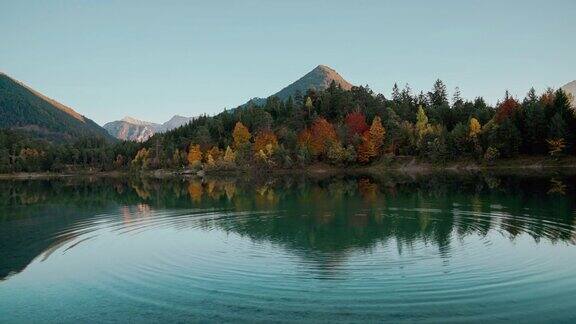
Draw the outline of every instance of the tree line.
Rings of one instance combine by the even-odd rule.
[[[355,87],[347,91],[333,83],[324,91],[309,90],[305,93],[297,93],[285,101],[272,96],[261,106],[252,103],[212,116],[202,116],[179,128],[163,134],[157,134],[144,143],[125,142],[111,143],[98,138],[80,139],[73,143],[57,144],[31,139],[16,131],[4,130],[0,132],[0,172],[52,170],[57,171],[81,169],[105,170],[126,169],[130,170],[195,168],[214,169],[229,169],[254,167],[273,168],[300,168],[319,162],[344,167],[377,163],[385,157],[402,156],[414,156],[422,160],[438,163],[467,159],[482,163],[490,163],[502,158],[511,158],[521,155],[549,155],[555,157],[576,153],[576,116],[569,95],[562,91],[549,89],[540,94],[531,88],[522,101],[507,94],[494,106],[490,106],[480,97],[470,100],[463,99],[457,87],[450,99],[444,82],[437,80],[429,92],[414,94],[407,84],[402,90],[394,84],[391,99],[375,93],[367,86]]]

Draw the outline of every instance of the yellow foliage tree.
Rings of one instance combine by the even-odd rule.
[[[213,158],[211,153],[207,153],[206,156],[206,163],[209,167],[213,167],[215,166],[215,162],[214,158]]]
[[[367,131],[363,134],[362,139],[362,143],[359,145],[357,154],[357,158],[360,163],[368,163],[373,157],[377,156],[377,152],[376,147],[372,141],[370,137],[370,135],[369,131]]]
[[[223,152],[216,146],[214,146],[206,152],[208,153],[206,154],[210,154],[214,160],[215,162],[221,159],[222,155]]]
[[[476,118],[472,118],[470,119],[469,128],[469,136],[473,138],[477,137],[481,130],[481,126],[479,122]]]
[[[233,131],[233,145],[235,149],[237,149],[243,146],[248,143],[249,143],[251,136],[251,134],[246,126],[244,126],[240,121],[236,123],[236,124]]]
[[[140,167],[144,169],[148,168],[149,162],[149,152],[150,151],[145,148],[143,148],[139,150],[134,158],[131,162],[133,166]]]
[[[416,132],[417,132],[418,140],[419,141],[427,134],[432,131],[431,125],[428,122],[428,118],[422,106],[419,106],[417,113]]]
[[[224,157],[223,159],[225,163],[229,164],[233,164],[235,163],[236,155],[234,151],[228,146],[225,152]]]
[[[385,131],[384,127],[382,125],[380,116],[376,116],[373,120],[372,124],[369,130],[370,139],[374,145],[377,153],[379,153],[383,144],[384,141]]]
[[[202,152],[199,145],[198,144],[194,145],[191,144],[189,150],[187,158],[188,162],[188,164],[192,167],[199,166],[197,165],[201,164],[202,158]]]

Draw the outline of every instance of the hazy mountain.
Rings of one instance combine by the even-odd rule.
[[[106,123],[103,127],[107,130],[109,134],[119,139],[141,142],[145,141],[157,133],[165,132],[181,126],[187,123],[193,119],[193,117],[185,117],[176,115],[163,124],[159,124],[140,120],[130,117],[126,117],[121,120]]]
[[[94,122],[70,108],[34,90],[20,82],[0,72],[0,128],[6,128],[22,130],[34,136],[56,141],[68,140],[83,136],[100,137],[112,140],[109,134],[104,129]]]
[[[354,86],[347,81],[338,73],[333,69],[324,65],[318,65],[318,66],[299,79],[272,95],[277,97],[282,100],[287,100],[290,96],[294,96],[299,91],[303,96],[310,89],[319,91],[327,89],[333,81],[345,90],[350,90]],[[244,106],[251,102],[256,105],[262,105],[266,103],[266,98],[257,98],[252,99],[247,103],[241,106]]]
[[[119,139],[124,140],[128,140],[141,142],[145,141],[156,133],[162,125],[143,121],[130,117],[126,117],[121,120],[107,123],[103,126],[109,134]]]
[[[576,80],[575,80],[568,83],[561,87],[562,90],[568,94],[571,95],[572,103],[573,107],[574,106],[576,105]]]
[[[185,117],[177,115],[175,115],[169,120],[161,125],[160,131],[165,132],[184,125],[194,119],[194,117]]]

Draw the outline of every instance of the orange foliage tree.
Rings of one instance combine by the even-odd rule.
[[[266,150],[268,145],[270,145],[271,151],[275,151],[278,146],[278,141],[276,136],[273,131],[269,130],[263,130],[256,135],[254,143],[254,150],[255,152],[259,152],[261,150]]]
[[[370,132],[366,131],[362,136],[362,143],[359,145],[357,153],[357,158],[360,163],[369,163],[372,158],[377,156],[377,150],[375,145],[371,139]]]
[[[241,147],[250,142],[251,134],[246,126],[244,126],[240,121],[236,123],[236,124],[233,131],[233,141],[234,139],[233,145],[236,149]]]
[[[378,115],[373,120],[371,126],[369,130],[370,139],[374,145],[377,153],[379,153],[383,144],[384,141],[385,131],[384,127],[382,126],[381,119]]]
[[[318,118],[312,123],[311,136],[311,148],[312,154],[317,155],[321,155],[326,153],[327,146],[328,140],[337,141],[337,135],[332,124],[329,123],[326,119],[322,118]]]
[[[190,166],[195,166],[201,163],[202,157],[202,152],[200,148],[200,145],[196,144],[196,145],[191,144],[189,150],[187,158],[188,162]]]

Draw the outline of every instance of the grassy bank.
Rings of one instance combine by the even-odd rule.
[[[438,164],[420,160],[414,157],[406,156],[399,156],[388,158],[384,158],[370,165],[365,166],[343,167],[320,163],[313,164],[304,168],[282,169],[241,168],[230,170],[209,170],[205,171],[177,170],[164,169],[134,172],[130,171],[82,171],[62,173],[47,172],[0,174],[0,180],[21,179],[44,179],[66,177],[92,177],[96,176],[111,177],[139,176],[156,178],[173,177],[198,177],[204,174],[213,175],[239,176],[249,174],[260,177],[272,174],[315,174],[368,173],[378,174],[390,172],[411,173],[452,172],[487,172],[510,173],[540,173],[545,174],[557,171],[567,172],[576,171],[576,157],[570,156],[554,159],[547,156],[523,156],[510,159],[502,159],[490,164],[482,163],[472,160],[460,160]]]

